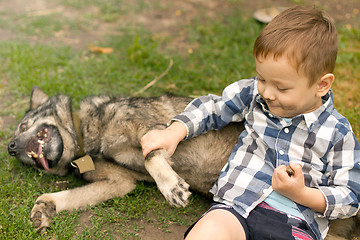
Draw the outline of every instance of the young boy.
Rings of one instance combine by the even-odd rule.
[[[186,233],[186,239],[324,239],[328,230],[329,220],[354,216],[359,208],[360,190],[360,147],[348,121],[334,109],[331,87],[335,77],[333,73],[337,54],[337,33],[333,22],[321,11],[298,6],[287,9],[272,20],[259,35],[254,45],[254,54],[256,65],[257,77],[236,82],[225,88],[221,97],[212,95],[200,97],[191,102],[183,113],[175,117],[168,129],[151,131],[142,138],[143,153],[145,157],[151,150],[163,148],[173,154],[180,140],[194,137],[212,129],[219,129],[234,121],[244,121],[245,131],[240,134],[238,143],[234,148],[216,183],[210,191],[214,196],[215,203]]]

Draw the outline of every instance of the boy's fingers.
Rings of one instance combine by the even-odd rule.
[[[143,145],[142,149],[143,157],[144,159],[148,153],[146,149],[146,147],[145,149]]]
[[[142,136],[142,138],[140,140],[141,148],[142,146],[143,157],[145,158],[153,149],[151,148],[155,148],[152,145],[151,139],[150,135],[148,134],[151,132],[149,132]],[[150,139],[148,138],[150,137]]]
[[[150,146],[147,144],[142,147],[143,155],[144,159],[152,150],[154,150],[158,149],[154,147],[150,145]]]
[[[276,166],[275,171],[279,173],[285,171],[286,167],[285,165],[281,165],[277,167]]]
[[[289,164],[294,168],[302,169],[303,165],[303,164],[295,162],[296,163],[292,162]]]
[[[140,140],[140,143],[143,145],[146,140],[148,136],[148,133],[147,133],[143,135]]]
[[[281,165],[277,167],[274,172],[274,177],[279,180],[282,181],[286,180],[288,175],[286,170],[286,166],[285,165]]]
[[[298,163],[290,163],[289,165],[295,172],[302,171],[302,165]]]

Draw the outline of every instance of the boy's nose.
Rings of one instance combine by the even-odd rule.
[[[275,99],[275,97],[273,93],[270,88],[265,88],[262,95],[264,99],[271,101]]]

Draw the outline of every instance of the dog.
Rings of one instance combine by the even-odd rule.
[[[233,123],[218,131],[212,131],[189,140],[181,142],[172,157],[164,150],[154,150],[144,160],[142,156],[142,150],[140,142],[141,137],[149,131],[155,129],[164,129],[172,117],[180,113],[192,99],[191,98],[168,95],[144,98],[132,97],[88,96],[81,101],[79,111],[73,111],[70,97],[65,95],[58,95],[50,97],[38,87],[34,87],[31,92],[30,107],[16,128],[14,137],[8,145],[8,153],[26,164],[39,169],[48,174],[63,176],[71,170],[90,183],[80,187],[53,193],[47,193],[38,197],[30,214],[30,218],[36,231],[41,232],[50,226],[51,220],[58,212],[86,208],[116,197],[122,197],[134,190],[138,181],[146,181],[155,182],[160,191],[169,203],[176,207],[185,207],[191,194],[190,189],[209,197],[209,190],[217,179],[240,135],[244,128],[243,123]],[[357,225],[357,218],[353,217],[348,219],[333,221],[327,240],[342,239],[348,239]]]
[[[30,219],[37,231],[43,231],[50,225],[51,219],[56,213],[66,210],[81,209],[89,205],[94,205],[112,198],[124,196],[135,188],[137,181],[155,181],[160,191],[171,205],[184,208],[190,195],[189,184],[194,191],[207,195],[210,188],[216,180],[243,128],[243,124],[233,124],[220,131],[212,131],[205,135],[181,143],[174,155],[170,157],[166,150],[157,150],[150,153],[144,161],[140,141],[144,134],[153,129],[164,129],[173,116],[181,112],[192,99],[190,98],[165,95],[159,97],[141,98],[98,96],[89,96],[81,101],[79,111],[73,112],[70,97],[63,95],[49,97],[39,87],[34,87],[31,93],[29,110],[25,114],[15,131],[14,137],[8,145],[8,153],[26,164],[41,169],[46,173],[61,176],[67,174],[70,170],[74,171],[90,183],[78,188],[43,195],[38,198],[30,214]]]

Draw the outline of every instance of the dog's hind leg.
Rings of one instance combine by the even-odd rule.
[[[356,227],[356,220],[355,216],[350,218],[333,220],[330,224],[330,228],[328,234],[325,239],[326,240],[347,240],[352,239],[351,236],[354,231]]]
[[[191,194],[189,190],[189,186],[172,168],[169,163],[170,154],[164,150],[154,150],[147,155],[145,161],[145,167],[149,173],[155,181],[160,191],[171,205],[178,207],[184,207],[188,204],[188,199]]]

